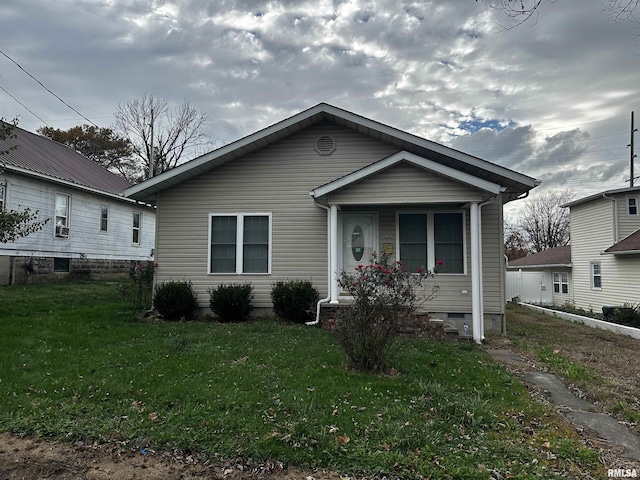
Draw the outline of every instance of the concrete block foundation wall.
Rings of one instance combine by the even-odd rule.
[[[126,277],[132,265],[139,262],[128,260],[112,260],[81,258],[64,259],[49,257],[19,257],[1,256],[0,261],[0,285],[35,283],[56,280],[79,278],[97,278]]]

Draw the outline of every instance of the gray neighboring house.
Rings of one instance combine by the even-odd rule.
[[[462,329],[466,322],[475,340],[480,342],[485,333],[503,333],[505,312],[503,238],[503,204],[520,198],[539,183],[536,179],[327,104],[322,103],[126,190],[127,197],[157,205],[156,261],[155,282],[190,279],[202,308],[208,308],[208,289],[222,284],[251,282],[255,292],[254,305],[263,312],[271,311],[270,293],[274,282],[297,279],[312,280],[323,298],[318,305],[338,305],[342,299],[337,280],[339,272],[367,262],[372,251],[387,251],[393,259],[407,263],[409,269],[438,267],[439,296],[426,306],[430,313]]]
[[[515,260],[507,262],[506,280],[507,284],[507,300],[517,297],[523,302],[541,304],[563,305],[568,302],[573,303],[573,293],[571,245],[553,248]]]
[[[131,262],[152,260],[155,240],[155,209],[123,196],[122,192],[133,185],[64,145],[16,127],[12,130],[15,137],[0,141],[0,151],[12,149],[0,157],[0,210],[5,211],[30,209],[38,212],[38,220],[50,219],[43,229],[13,242],[0,244],[0,284],[18,283],[64,276],[71,274],[96,275],[127,273]]]

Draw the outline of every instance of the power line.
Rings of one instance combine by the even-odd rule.
[[[96,124],[83,115],[77,110],[66,102],[60,97],[52,91],[33,75],[23,68],[22,66],[1,50],[0,49],[0,53],[12,62],[25,73],[29,76],[34,80],[48,92],[69,108],[95,127],[100,128]]]
[[[43,120],[23,103],[14,96],[3,87],[0,84],[0,89],[1,89],[8,95],[24,108],[33,115],[37,118],[48,127],[52,127]]]

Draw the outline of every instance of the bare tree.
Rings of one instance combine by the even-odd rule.
[[[527,201],[519,213],[519,219],[517,223],[517,230],[527,243],[531,251],[535,253],[551,248],[567,245],[570,240],[570,224],[569,209],[560,207],[574,198],[575,194],[570,188],[562,191],[547,190]]]
[[[504,253],[507,257],[509,261],[515,260],[527,256],[529,253],[529,247],[518,227],[518,226],[507,220],[504,220]]]
[[[490,3],[491,8],[503,11],[504,14],[514,22],[511,26],[501,26],[506,30],[510,29],[527,21],[536,16],[544,0],[491,0]],[[640,0],[603,0],[603,12],[613,21],[617,23],[630,22],[638,24],[640,20],[634,13],[640,2]],[[550,3],[555,3],[556,0],[546,0]]]
[[[205,113],[196,109],[186,100],[174,110],[170,110],[167,99],[157,97],[153,94],[145,93],[141,98],[135,99],[119,105],[114,114],[115,118],[114,129],[129,141],[134,157],[139,160],[139,167],[137,173],[140,181],[175,167],[192,148],[212,141],[203,133],[202,127],[207,118]]]

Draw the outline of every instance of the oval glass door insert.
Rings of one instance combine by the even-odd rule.
[[[356,261],[360,261],[362,259],[364,252],[365,242],[363,229],[360,225],[356,225],[352,231],[351,240],[351,248],[353,257]]]

